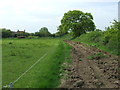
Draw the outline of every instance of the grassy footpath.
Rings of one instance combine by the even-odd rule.
[[[9,84],[9,83],[14,81],[32,65],[41,57],[46,53],[47,53],[47,56],[45,57],[38,63],[28,72],[20,79],[13,85],[13,87],[18,88],[53,88],[57,87],[60,83],[60,76],[59,74],[61,73],[60,69],[62,68],[61,66],[64,61],[66,57],[69,57],[70,51],[70,47],[61,40],[61,41],[57,39],[47,39],[43,38],[41,39],[3,39],[3,44],[2,42],[3,50],[3,56],[2,54],[3,60],[3,72],[2,76],[3,80],[3,85]]]
[[[67,44],[63,43],[65,42],[60,41],[58,46],[57,47],[55,51],[54,49],[54,52],[48,55],[48,56],[45,60],[45,62],[42,62],[41,65],[42,65],[40,69],[42,69],[39,71],[42,71],[40,75],[36,75],[40,77],[37,78],[39,78],[37,83],[40,83],[37,85],[35,85],[35,87],[44,88],[50,88],[48,87],[52,88],[56,88],[60,83],[60,77],[61,79],[60,74],[61,73],[63,73],[59,70],[63,67],[60,66],[64,63],[62,62],[65,62],[65,58],[68,57],[69,52],[70,48],[68,48]]]

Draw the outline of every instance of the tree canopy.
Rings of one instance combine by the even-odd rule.
[[[77,10],[72,10],[74,11],[69,11],[66,13],[64,15],[61,21],[61,25],[58,27],[58,31],[62,33],[64,33],[68,32],[72,33],[73,37],[77,37],[84,33],[91,31],[94,31],[95,29],[95,25],[93,21],[93,15],[92,17],[91,13],[85,13],[81,11]]]
[[[42,27],[39,31],[39,32],[34,33],[37,35],[35,36],[43,37],[47,37],[51,36],[51,34],[46,27]]]
[[[115,39],[117,43],[118,42],[120,41],[120,34],[119,36],[120,32],[120,22],[119,22],[115,20],[114,21],[113,23],[112,21],[112,25],[106,28],[106,31],[104,31],[104,38],[103,36],[104,40],[104,41],[105,46],[108,42],[109,43],[110,40],[114,41],[113,44],[115,42]],[[114,40],[112,40],[113,38]]]
[[[12,33],[11,30],[3,28],[1,29],[0,29],[2,32],[2,37],[5,38],[12,37]]]
[[[20,36],[30,37],[34,36],[45,37],[50,37],[51,36],[52,38],[52,35],[48,30],[46,27],[42,27],[39,31],[34,33],[22,32],[19,33],[18,31],[11,31],[10,29],[2,28],[0,30],[0,36],[2,36],[2,38],[14,38]]]

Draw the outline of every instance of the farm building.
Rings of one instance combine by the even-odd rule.
[[[24,31],[18,30],[17,32],[13,31],[12,30],[13,37],[21,38],[25,38],[26,37],[25,34],[26,33],[24,29]]]
[[[23,31],[18,30],[17,33],[17,38],[25,38],[26,37],[25,34],[25,30]]]

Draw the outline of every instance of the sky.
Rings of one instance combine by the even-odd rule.
[[[96,24],[96,28],[103,30],[107,27],[111,25],[110,21],[111,23],[115,18],[117,21],[118,17],[118,1],[120,0],[0,0],[0,28],[4,28],[9,29],[13,31],[22,30],[26,30],[26,32],[34,33],[35,32],[39,31],[39,29],[46,26],[51,33],[55,33],[57,31],[57,27],[61,24],[60,22],[64,14],[70,10],[79,10],[85,12],[91,13],[93,15],[95,26]]]

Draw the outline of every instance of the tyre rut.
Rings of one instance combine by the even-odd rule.
[[[73,47],[73,48],[71,52],[72,60],[73,60],[71,64],[68,76],[69,78],[63,83],[62,83],[60,87],[67,88],[119,88],[119,81],[118,72],[116,70],[118,67],[118,57],[116,56],[114,56],[106,52],[100,50],[93,47],[86,46],[86,45],[79,42],[69,41],[64,41],[69,44]],[[87,57],[91,55],[95,55],[97,53],[102,53],[108,57],[106,58],[101,58],[98,60],[89,60]],[[114,76],[116,78],[114,78],[110,76]],[[110,70],[111,65],[112,67]],[[109,69],[107,72],[108,67]]]

